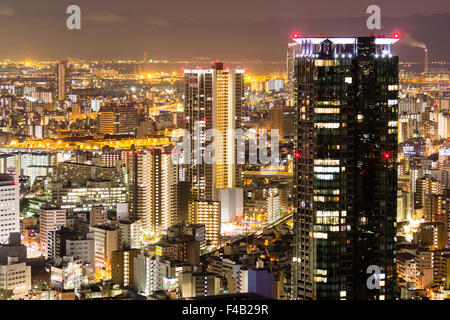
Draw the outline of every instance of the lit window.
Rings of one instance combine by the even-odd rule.
[[[398,85],[388,85],[388,89],[389,91],[393,91],[398,90]]]
[[[335,129],[340,127],[340,123],[316,123],[314,124],[315,128],[320,128],[331,129]]]
[[[315,175],[316,177],[316,179],[321,180],[334,180],[334,175],[332,174],[319,174]]]
[[[340,109],[338,108],[316,108],[314,109],[315,113],[322,114],[336,114],[340,113]]]
[[[339,171],[339,167],[329,167],[319,166],[315,166],[314,168],[314,172],[323,173],[338,173]]]
[[[320,239],[327,239],[327,233],[319,232],[314,232],[313,236],[315,237],[313,238]]]

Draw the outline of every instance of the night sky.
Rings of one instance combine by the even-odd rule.
[[[366,7],[371,4],[379,4],[382,9],[383,34],[391,35],[395,31],[399,31],[402,35],[409,34],[414,38],[428,45],[431,60],[450,60],[450,43],[448,35],[450,28],[450,0],[317,0],[313,1],[287,0],[132,0],[0,0],[0,29],[1,43],[0,58],[21,59],[59,59],[69,57],[85,58],[140,59],[146,51],[151,59],[188,60],[203,57],[209,59],[221,59],[227,61],[272,61],[279,62],[285,59],[285,49],[292,33],[298,31],[301,35],[324,34],[336,36],[368,35],[370,31],[366,27]],[[66,7],[71,4],[80,5],[82,13],[82,28],[79,32],[66,30]],[[423,56],[423,49],[411,48],[401,43],[394,49],[403,61],[420,61]]]

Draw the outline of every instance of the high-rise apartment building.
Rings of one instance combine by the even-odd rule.
[[[67,76],[66,74],[67,70],[66,66],[66,62],[62,62],[57,64],[57,77],[58,101],[63,101],[66,99],[67,95]]]
[[[19,215],[20,211],[19,200],[20,200],[19,193],[19,180],[17,175],[0,174],[0,199],[1,203],[0,212],[0,244],[5,243],[8,241],[10,233],[20,232],[20,228]]]
[[[189,224],[201,224],[205,225],[206,240],[210,242],[210,244],[215,245],[219,244],[220,232],[220,202],[214,201],[191,201],[189,204],[189,213],[188,220]]]
[[[395,259],[397,166],[398,58],[389,51],[398,38],[376,37],[355,37],[341,38],[311,37],[294,39],[300,46],[294,60],[294,75],[296,110],[295,128],[294,219],[294,247],[292,273],[292,295],[294,299],[393,299],[395,295]],[[369,266],[379,267],[380,289],[369,289],[367,284]]]
[[[242,110],[244,103],[244,71],[239,69],[233,70],[224,67],[222,63],[216,62],[210,70],[184,70],[185,86],[185,129],[189,131],[193,141],[191,145],[192,150],[191,157],[192,163],[189,167],[189,174],[192,185],[192,195],[198,200],[218,200],[218,195],[216,189],[226,189],[239,188],[241,184],[241,166],[237,164],[236,155],[236,144],[231,130],[242,129]],[[204,149],[210,142],[206,141],[206,133],[207,129],[216,129],[222,137],[221,141],[217,141],[215,151],[216,161],[212,164],[206,164],[202,156],[202,162],[198,163],[196,156],[204,154]]]
[[[49,245],[48,241],[49,237],[49,233],[54,232],[57,228],[66,226],[66,209],[55,208],[49,207],[44,207],[40,209],[39,228],[39,237],[41,246],[44,252],[44,256],[48,258],[49,250]]]
[[[132,151],[129,155],[129,165],[130,173],[128,177],[129,181],[129,194],[130,216],[133,218],[141,218],[144,232],[147,235],[155,235],[170,226],[172,214],[172,203],[171,198],[172,194],[172,190],[175,186],[177,173],[172,164],[171,158],[171,154],[164,152],[162,149],[156,148],[151,150],[145,150],[140,152]]]
[[[151,208],[151,192],[150,173],[151,169],[150,160],[151,156],[149,152],[137,152],[133,149],[129,154],[129,165],[128,186],[129,190],[128,194],[129,212],[131,218],[139,218],[142,220],[143,232],[149,234],[151,229],[151,218],[150,214]]]
[[[119,237],[119,248],[122,249],[137,248],[141,248],[142,244],[142,224],[140,218],[135,220],[119,220],[119,228],[120,232]]]
[[[185,129],[189,131],[191,138],[191,163],[188,167],[188,178],[191,183],[191,196],[195,203],[190,204],[189,223],[204,223],[192,218],[197,217],[202,219],[208,223],[207,230],[208,237],[213,243],[217,243],[220,232],[221,214],[220,201],[230,203],[223,203],[223,208],[243,208],[242,204],[237,203],[235,199],[243,199],[238,193],[243,193],[240,189],[242,182],[242,165],[238,164],[235,134],[236,130],[242,129],[242,115],[244,103],[244,70],[225,68],[222,62],[217,62],[209,69],[185,70],[184,74],[185,82]],[[214,160],[211,164],[205,161],[206,147],[211,141],[211,137],[207,137],[207,130],[215,129],[218,134],[215,139]],[[234,217],[242,215],[242,211],[237,213],[235,209],[231,212],[222,212],[225,217]],[[210,217],[202,216],[209,212],[214,214]],[[219,205],[219,212],[216,216],[217,205]]]
[[[101,159],[101,165],[107,167],[116,167],[116,166],[121,160],[121,152],[112,148],[108,147],[104,147],[102,150]]]
[[[270,129],[273,130],[275,129],[279,130],[279,134],[282,139],[284,135],[283,130],[283,107],[279,107],[275,106],[270,109]]]

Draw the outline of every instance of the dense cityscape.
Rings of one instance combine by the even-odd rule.
[[[426,44],[415,40],[411,46],[423,48],[423,57],[417,61],[406,61],[396,54],[396,45],[412,40],[401,32],[379,32],[363,34],[348,34],[344,37],[293,33],[284,47],[275,48],[286,56],[273,71],[260,71],[240,61],[193,59],[174,61],[142,52],[140,60],[88,59],[1,59],[0,69],[0,300],[192,300],[217,299],[336,300],[450,300],[450,62],[431,58]]]

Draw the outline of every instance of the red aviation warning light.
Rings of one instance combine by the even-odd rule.
[[[397,32],[396,31],[393,35],[394,40],[395,39],[399,39],[400,38],[400,34]]]
[[[295,39],[300,38],[300,34],[296,32],[292,34],[292,38]]]
[[[387,159],[386,160],[390,158],[390,154],[388,153],[384,153],[383,157],[385,158],[383,159]]]
[[[301,157],[301,153],[300,152],[296,152],[294,155],[294,157],[298,159],[299,158]]]

